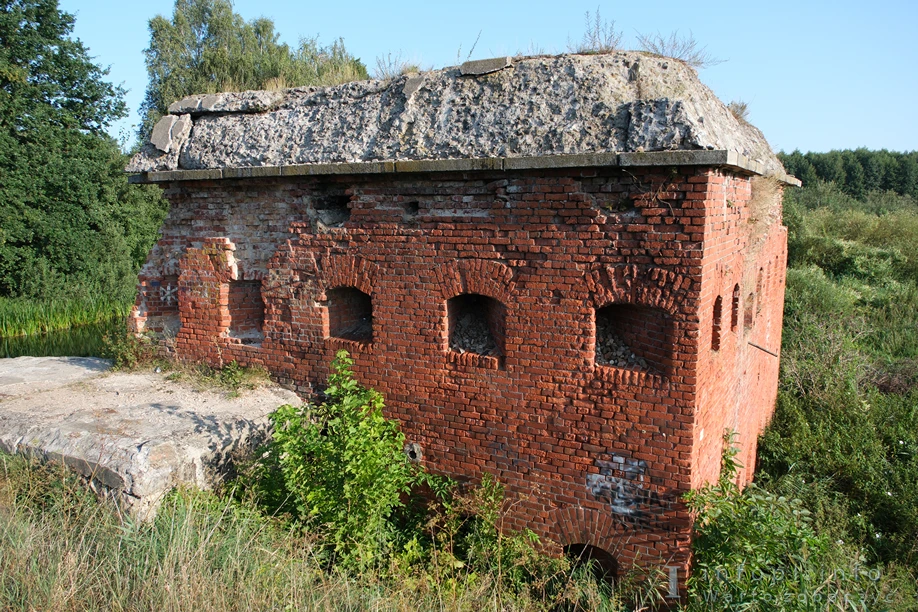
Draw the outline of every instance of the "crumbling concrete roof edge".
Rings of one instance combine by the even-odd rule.
[[[192,170],[154,171],[130,174],[129,183],[160,183],[164,182],[295,176],[429,173],[483,171],[503,171],[564,168],[662,166],[704,166],[721,167],[758,175],[766,175],[766,169],[762,164],[734,151],[726,150],[679,150],[669,151],[559,155],[524,157],[500,157],[457,159],[409,160],[347,163],[328,163],[273,166],[232,167]],[[774,178],[788,185],[800,186],[801,182],[793,176],[783,174]]]

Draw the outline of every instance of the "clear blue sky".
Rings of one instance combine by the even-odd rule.
[[[863,147],[904,151],[918,149],[918,4],[915,0],[825,1],[796,0],[707,2],[667,1],[640,2],[467,0],[451,3],[413,0],[316,2],[281,0],[235,0],[234,9],[247,20],[262,16],[273,19],[283,41],[295,45],[301,36],[318,36],[323,44],[342,36],[349,51],[362,59],[372,74],[376,56],[395,52],[427,69],[455,65],[460,47],[462,61],[481,32],[472,59],[515,54],[536,47],[548,52],[566,52],[568,41],[578,41],[584,30],[584,12],[598,10],[624,33],[624,47],[636,48],[636,33],[690,32],[724,63],[701,70],[701,78],[723,101],[742,100],[750,105],[750,121],[762,129],[774,149],[812,151]],[[62,9],[76,15],[75,35],[83,41],[98,64],[111,67],[110,79],[129,90],[127,100],[132,115],[111,130],[115,137],[139,121],[137,112],[146,84],[143,50],[150,40],[146,22],[157,14],[172,16],[173,0],[60,0]]]

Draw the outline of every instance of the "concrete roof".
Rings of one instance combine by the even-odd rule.
[[[693,69],[676,60],[637,52],[617,52],[608,54],[497,58],[385,81],[373,80],[325,88],[303,88],[192,96],[170,105],[170,113],[157,124],[151,139],[126,168],[138,182],[191,179],[304,174],[404,172],[621,165],[719,165],[789,180],[759,129],[737,119],[700,80]]]

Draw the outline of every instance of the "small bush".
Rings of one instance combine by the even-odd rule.
[[[420,72],[420,67],[415,63],[402,58],[401,51],[395,54],[389,53],[376,57],[376,68],[373,75],[375,79],[389,81],[410,73]]]
[[[700,46],[691,33],[686,36],[679,35],[678,31],[674,31],[667,37],[659,33],[647,35],[639,34],[638,40],[642,50],[659,56],[668,57],[681,61],[697,69],[704,68],[724,62],[716,58],[708,52],[706,47]]]
[[[114,369],[119,370],[131,370],[148,365],[157,357],[157,350],[152,340],[148,337],[137,334],[128,330],[126,326],[121,325],[103,336],[102,351],[102,356],[112,360]]]
[[[326,395],[328,399],[319,405],[283,406],[270,416],[274,428],[273,443],[285,486],[295,502],[299,516],[309,524],[326,532],[330,545],[342,563],[363,568],[376,563],[389,552],[396,538],[392,515],[402,506],[402,498],[418,481],[420,468],[410,462],[403,450],[404,438],[396,422],[385,418],[382,413],[383,399],[380,394],[359,384],[350,369],[353,363],[345,351],[340,351],[333,362]]]
[[[606,21],[601,16],[598,6],[594,15],[589,10],[585,14],[585,31],[579,44],[568,42],[568,50],[573,53],[590,54],[607,53],[619,50],[623,36],[621,32],[615,29],[615,21]]]
[[[727,108],[736,119],[742,123],[748,123],[748,118],[749,108],[746,102],[739,100],[735,100],[727,104]]]
[[[800,500],[772,494],[751,483],[743,492],[733,483],[737,466],[733,459],[737,451],[731,445],[732,437],[725,437],[724,461],[719,482],[690,493],[686,499],[691,510],[696,514],[693,571],[689,581],[690,610],[724,609],[798,612],[824,610],[837,604],[845,609],[875,609],[889,604],[890,585],[878,567],[867,564],[866,557],[857,547],[833,541],[816,530],[811,514]]]

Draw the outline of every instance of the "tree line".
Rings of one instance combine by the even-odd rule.
[[[788,173],[797,177],[806,185],[811,185],[818,180],[835,183],[845,193],[855,198],[864,199],[868,193],[875,191],[893,191],[900,195],[907,195],[918,199],[918,151],[904,152],[893,152],[886,150],[869,150],[864,147],[853,150],[835,150],[825,153],[801,153],[798,149],[789,154],[779,153],[779,157]]]

